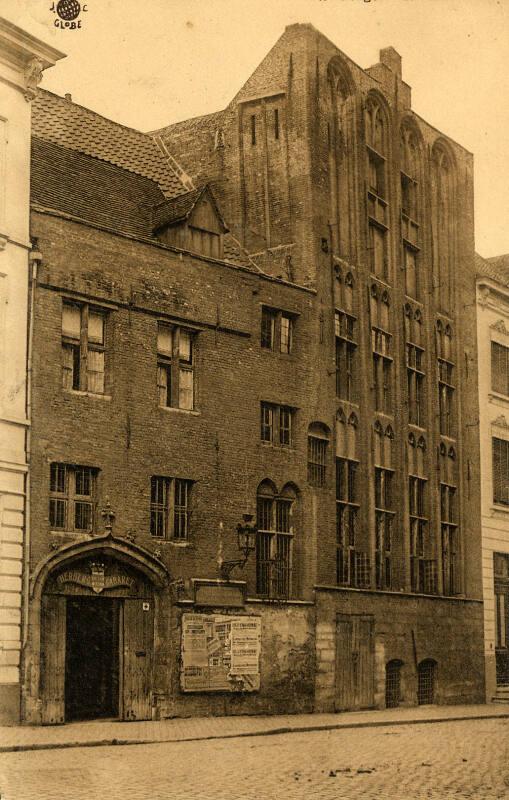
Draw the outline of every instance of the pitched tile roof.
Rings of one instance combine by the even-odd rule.
[[[148,132],[152,136],[159,136],[164,138],[168,134],[178,134],[191,131],[199,131],[200,129],[213,127],[219,124],[225,112],[223,110],[174,123],[157,130]]]
[[[475,260],[476,271],[477,275],[487,277],[500,283],[505,286],[509,286],[509,254],[506,254],[485,259],[476,253]]]
[[[164,200],[164,196],[157,183],[149,179],[59,145],[32,137],[31,198],[31,202],[42,207],[74,216],[87,222],[138,237],[152,239],[152,208]]]
[[[154,223],[154,209],[169,203],[156,182],[72,149],[32,136],[31,189],[31,203],[36,206],[75,217],[85,222],[150,241],[159,242],[153,233]],[[261,273],[239,243],[229,232],[224,235],[224,261]],[[203,188],[183,194],[175,203],[187,207],[192,197],[198,198],[206,190]]]
[[[163,154],[151,136],[107,119],[92,111],[45,90],[40,89],[32,105],[32,131],[34,136],[120,167],[128,171],[156,182],[167,197],[174,197],[187,190],[170,159]]]

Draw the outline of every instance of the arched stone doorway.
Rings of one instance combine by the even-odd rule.
[[[151,719],[156,622],[161,613],[162,589],[167,584],[168,574],[164,565],[150,553],[122,539],[109,535],[63,547],[48,557],[37,569],[32,582],[30,670],[32,684],[26,704],[27,721],[39,721],[45,724],[57,724],[73,720],[107,717],[128,720]]]

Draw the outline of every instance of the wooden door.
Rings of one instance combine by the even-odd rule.
[[[151,700],[152,680],[154,603],[152,599],[125,599],[123,603],[123,612],[122,641],[123,649],[122,682],[121,692],[122,696],[122,718],[126,720],[144,720],[151,719]]]
[[[374,707],[374,618],[367,615],[338,615],[337,620],[336,649],[336,710],[353,710]]]
[[[66,598],[58,595],[43,595],[41,609],[41,666],[40,670],[41,682],[42,720],[43,724],[59,724],[65,722],[65,665],[66,643]]]

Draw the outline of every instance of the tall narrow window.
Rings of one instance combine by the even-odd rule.
[[[454,436],[454,394],[455,390],[454,381],[454,364],[452,358],[452,333],[449,324],[444,325],[440,319],[437,323],[437,352],[438,374],[439,412],[440,434],[448,436]]]
[[[295,497],[291,490],[284,490],[279,497],[269,482],[260,484],[257,494],[257,526],[258,530],[256,548],[256,591],[260,596],[287,598],[291,595],[292,583],[293,528],[292,523],[292,511]]]
[[[351,315],[341,311],[336,311],[335,316],[335,337],[336,359],[336,396],[344,400],[352,401],[356,401],[355,382],[355,357],[357,345],[355,339],[355,318]]]
[[[388,211],[386,199],[386,169],[387,127],[384,113],[381,106],[374,97],[368,97],[365,109],[365,123],[367,154],[367,179],[368,231],[369,238],[370,266],[372,273],[386,281],[389,280],[388,245],[387,241],[388,233]]]
[[[97,471],[90,467],[56,463],[52,463],[50,467],[50,492],[49,517],[51,529],[81,532],[88,532],[93,529],[94,521],[95,491],[95,479]]]
[[[492,441],[493,461],[493,502],[498,504],[509,505],[509,441],[493,437]]]
[[[191,411],[194,407],[194,337],[193,333],[178,326],[171,326],[164,323],[158,323],[157,350],[158,384],[159,405],[165,407],[174,407]]]
[[[97,394],[104,394],[105,356],[105,327],[106,313],[102,310],[92,307],[87,304],[78,304],[64,301],[62,309],[63,388],[75,391],[86,391]]]
[[[404,125],[401,131],[400,144],[401,168],[401,246],[405,276],[406,295],[419,300],[422,290],[418,266],[419,251],[418,242],[419,227],[418,216],[418,181],[420,156],[416,133],[409,125]]]
[[[491,341],[491,386],[493,391],[509,397],[509,348],[496,342]]]
[[[429,558],[430,543],[428,539],[428,519],[426,511],[426,491],[427,481],[423,478],[411,474],[409,478],[409,501],[411,588],[412,592],[429,593],[434,593],[436,573],[434,561]]]
[[[408,422],[420,427],[424,425],[424,373],[423,369],[424,355],[424,350],[416,345],[411,343],[407,343],[406,348],[407,381],[408,401]]]
[[[251,144],[254,145],[256,144],[256,117],[255,115],[251,115],[250,119],[251,127]]]
[[[279,139],[280,131],[279,112],[278,108],[274,109],[274,135],[275,139]]]
[[[441,483],[440,489],[441,532],[442,540],[442,558],[443,590],[445,595],[453,595],[459,593],[459,551],[456,501],[456,487]]]
[[[366,570],[366,560],[361,559],[364,554],[357,550],[357,532],[359,508],[358,485],[358,463],[353,460],[339,457],[336,461],[336,578],[338,585],[355,586],[359,587],[369,585],[369,563]]]
[[[376,556],[375,563],[376,584],[378,589],[390,589],[392,584],[392,539],[394,512],[392,484],[393,478],[392,470],[376,467],[375,472],[375,552]]]
[[[273,406],[266,403],[261,403],[261,441],[268,442],[273,442]]]
[[[452,267],[455,250],[453,171],[452,159],[444,147],[440,143],[433,146],[431,165],[431,196],[433,259],[433,277],[437,299],[443,311],[448,312],[450,308],[455,271]]]
[[[189,535],[190,505],[190,500],[192,481],[176,478],[171,478],[154,475],[151,479],[150,524],[150,532],[153,537],[181,541],[187,540]]]
[[[385,331],[377,328],[372,328],[373,368],[374,381],[375,409],[385,413],[391,413],[392,409],[392,357],[391,353],[392,343],[392,336]]]

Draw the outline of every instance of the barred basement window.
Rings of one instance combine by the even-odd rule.
[[[98,394],[104,394],[105,358],[105,332],[106,312],[88,305],[64,301],[62,308],[62,340],[63,362],[63,388],[74,391],[87,391]]]
[[[424,373],[423,369],[424,355],[424,351],[422,348],[407,342],[406,349],[407,379],[408,397],[408,419],[409,423],[419,426],[424,426]]]
[[[294,319],[293,315],[274,309],[262,307],[261,330],[261,336],[260,343],[262,348],[280,352],[286,354],[292,353],[293,339],[293,329]]]
[[[256,593],[266,597],[285,598],[290,597],[292,586],[292,566],[293,544],[292,509],[296,498],[294,491],[287,486],[278,497],[274,487],[267,481],[260,485],[257,492],[257,522],[256,561]]]
[[[50,468],[50,488],[49,515],[50,529],[57,530],[88,532],[93,530],[94,522],[94,516],[96,481],[97,470],[90,467],[57,463],[51,463]]]
[[[357,345],[355,339],[355,326],[356,318],[342,311],[335,311],[335,351],[336,373],[336,396],[341,399],[355,402],[356,397],[355,386],[355,357]]]
[[[194,409],[194,333],[179,326],[172,326],[159,322],[157,332],[157,379],[159,402],[160,407],[173,407],[188,410]]]
[[[183,541],[188,539],[189,533],[190,511],[190,498],[192,481],[176,478],[168,478],[154,475],[151,480],[150,532],[153,537]]]
[[[443,591],[445,595],[454,595],[459,593],[459,549],[458,532],[456,487],[440,483],[440,492],[441,529],[442,543],[442,561]]]
[[[309,426],[308,437],[308,481],[310,485],[320,488],[326,486],[326,465],[328,441],[328,435],[325,431],[325,428],[319,423],[314,423]]]
[[[436,662],[427,658],[418,665],[418,705],[434,704],[435,690]]]
[[[378,589],[390,589],[392,580],[391,550],[392,544],[392,536],[394,515],[392,489],[393,471],[376,466],[375,471],[375,521],[376,527],[375,531],[376,537],[375,563],[376,585]]]
[[[493,459],[493,502],[509,506],[509,441],[493,437],[492,441]]]
[[[400,706],[401,696],[401,667],[403,666],[403,662],[395,659],[388,662],[385,669],[386,676],[385,689],[385,701],[386,708],[392,708]]]
[[[491,346],[491,387],[493,391],[504,395],[509,396],[509,348],[492,341]]]

